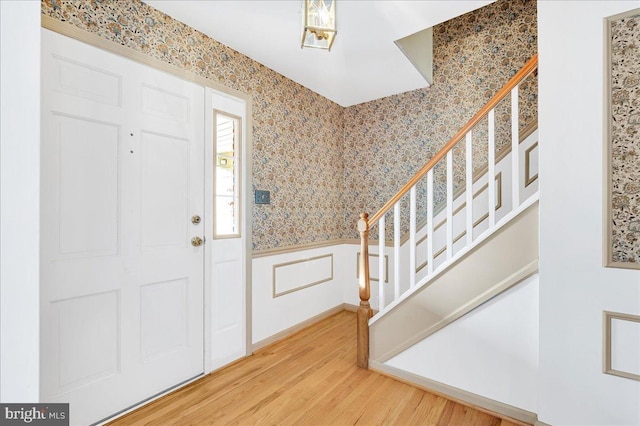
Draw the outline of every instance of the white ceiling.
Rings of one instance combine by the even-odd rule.
[[[145,0],[149,5],[177,19],[293,80],[345,107],[426,86],[426,81],[397,47],[394,41],[488,4],[495,0],[443,0],[337,0],[337,36],[331,51],[300,48],[302,25],[302,0]]]

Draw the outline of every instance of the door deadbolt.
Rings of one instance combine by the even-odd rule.
[[[200,216],[196,215],[193,215],[191,219],[192,224],[199,224],[201,220]]]
[[[203,239],[197,236],[196,236],[192,238],[191,241],[192,246],[197,247],[202,246],[203,244]]]

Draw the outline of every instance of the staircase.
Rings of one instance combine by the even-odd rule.
[[[398,354],[537,272],[538,256],[537,123],[521,120],[533,114],[521,109],[523,94],[519,89],[526,80],[528,88],[537,74],[537,54],[525,64],[497,94],[431,158],[413,178],[374,215],[361,214],[358,226],[361,238],[359,265],[358,352],[357,361],[360,368],[368,368],[370,359],[378,365]],[[378,312],[374,317],[371,301]],[[372,275],[375,286],[372,301]],[[370,260],[378,264],[370,269]]]

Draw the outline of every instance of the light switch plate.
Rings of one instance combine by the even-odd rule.
[[[270,204],[270,192],[265,190],[255,190],[255,204]]]

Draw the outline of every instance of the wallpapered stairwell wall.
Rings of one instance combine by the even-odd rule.
[[[433,43],[434,81],[432,86],[372,101],[347,108],[345,115],[345,225],[349,238],[357,238],[356,223],[361,212],[374,213],[414,175],[537,51],[537,23],[536,2],[532,0],[501,0],[487,6],[435,26]],[[521,85],[520,129],[537,118],[537,79],[531,77]],[[496,152],[510,140],[510,123],[502,118],[509,107],[508,102],[496,108]],[[487,141],[483,131],[474,132],[474,150],[480,140]],[[456,162],[456,176],[464,176],[463,162]],[[436,203],[444,191],[438,189],[438,169],[436,169]],[[372,237],[377,239],[377,226],[372,231]],[[483,164],[477,164],[476,169],[486,165],[486,158]],[[454,151],[454,158],[464,153]],[[403,233],[408,226],[403,219]],[[486,141],[480,149],[486,149]]]
[[[119,44],[249,94],[253,101],[253,187],[271,191],[271,205],[253,206],[253,248],[257,251],[356,237],[355,224],[360,211],[374,212],[472,116],[537,50],[536,3],[532,0],[503,0],[434,27],[434,83],[432,87],[409,92],[346,108],[340,106],[138,0],[42,0],[42,13]],[[535,105],[535,87],[527,89],[533,97],[523,97],[528,102]],[[535,108],[528,108],[528,118],[535,114]]]
[[[271,191],[271,205],[253,206],[253,249],[260,250],[340,239],[345,236],[343,206],[343,152],[344,108],[138,0],[43,0],[41,9],[44,14],[156,58],[250,95],[253,101],[253,187]]]

